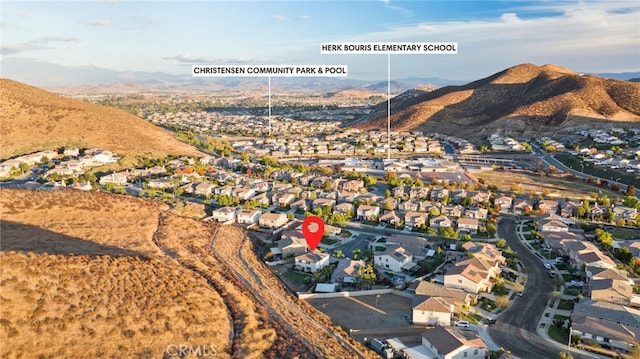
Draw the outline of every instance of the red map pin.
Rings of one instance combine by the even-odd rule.
[[[302,231],[307,243],[309,247],[312,251],[316,249],[321,240],[324,233],[324,222],[320,217],[316,216],[309,216],[303,221],[302,226]]]

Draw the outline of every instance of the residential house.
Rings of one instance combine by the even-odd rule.
[[[216,187],[214,186],[209,189],[210,188],[206,188],[210,191],[212,191],[213,194],[217,196],[232,196],[233,188],[228,185],[224,185],[226,186]],[[207,182],[202,182],[205,183],[209,183]],[[204,190],[203,193],[205,193]],[[202,187],[205,188],[207,187]]]
[[[428,218],[428,214],[423,212],[410,211],[405,214],[404,218],[405,226],[408,226],[412,227],[417,228],[423,225],[427,225]]]
[[[585,267],[585,275],[588,283],[593,280],[600,279],[610,279],[620,281],[625,281],[632,285],[634,284],[633,280],[628,278],[625,272],[623,272],[617,269],[589,266]]]
[[[354,203],[360,196],[361,195],[357,192],[351,192],[341,191],[338,196],[338,201],[341,202]]]
[[[266,213],[262,214],[259,218],[259,226],[263,228],[274,229],[280,228],[285,225],[288,221],[287,214],[283,213],[273,213],[269,212],[271,213]]]
[[[478,258],[483,260],[491,264],[495,268],[491,274],[495,276],[500,265],[506,263],[506,258],[502,254],[502,253],[495,245],[490,243],[476,242],[467,242],[462,245],[462,247],[464,250],[473,255],[474,258]]]
[[[290,208],[295,210],[297,211],[301,211],[305,212],[310,210],[311,208],[311,200],[303,198],[301,198],[290,204]]]
[[[515,199],[513,203],[513,212],[519,214],[523,213],[527,213],[533,209],[533,202],[529,200],[525,199]]]
[[[255,190],[244,186],[237,186],[232,188],[232,193],[230,194],[234,197],[238,198],[242,201],[245,201],[250,199],[254,196],[255,196],[256,192]]]
[[[441,297],[453,299],[455,307],[454,312],[457,313],[464,307],[468,307],[475,303],[477,298],[474,294],[466,292],[460,289],[448,288],[442,285],[433,282],[420,280],[421,281],[414,281],[408,289],[414,291],[416,296],[416,301],[413,303],[417,303],[429,297]]]
[[[369,220],[369,221],[377,219],[380,214],[380,208],[376,206],[366,205],[362,205],[358,206],[356,215],[358,219],[365,220]]]
[[[398,202],[398,200],[393,198],[382,198],[377,204],[380,208],[389,210],[393,210],[397,208]]]
[[[262,214],[262,211],[258,210],[242,209],[241,210],[237,212],[236,217],[238,224],[257,224]]]
[[[513,198],[503,195],[494,200],[494,206],[499,206],[501,212],[505,212],[510,210],[513,200]]]
[[[318,198],[312,202],[312,208],[315,209],[327,207],[334,208],[332,207],[336,204],[335,200],[331,199],[322,198]]]
[[[283,258],[293,257],[307,252],[309,249],[306,240],[304,236],[300,230],[286,230],[281,234],[281,239],[277,242],[279,251]]]
[[[412,199],[426,199],[428,196],[429,192],[429,188],[427,187],[423,187],[413,186],[412,188],[411,186],[409,193],[409,197]]]
[[[403,196],[408,195],[409,191],[409,187],[407,186],[397,186],[391,190],[393,197],[398,198],[405,197]]]
[[[472,208],[465,210],[465,214],[464,212],[465,217],[469,218],[480,219],[486,219],[488,214],[488,210],[484,208]]]
[[[377,219],[381,222],[387,223],[391,225],[398,225],[402,222],[402,218],[396,213],[397,212],[393,210],[391,211],[387,211]]]
[[[541,213],[550,213],[555,214],[559,206],[558,202],[557,201],[549,200],[539,200],[538,203],[538,208]]]
[[[353,214],[354,209],[354,205],[350,203],[342,203],[334,206],[333,209],[334,212],[342,214],[346,214],[350,213]]]
[[[631,305],[631,300],[633,296],[633,286],[626,280],[618,280],[606,278],[604,279],[593,279],[588,282],[588,288],[591,300],[598,300],[610,302],[627,306]]]
[[[602,301],[596,301],[588,299],[584,299],[575,304],[571,316],[570,337],[577,335],[583,340],[593,340],[601,345],[605,345],[614,349],[629,351],[640,342],[640,311],[636,309],[618,304]]]
[[[259,204],[258,205],[266,207],[270,205],[271,203],[270,199],[270,195],[268,193],[264,192],[265,193],[261,193],[250,199],[253,201],[257,202]]]
[[[560,216],[564,218],[567,218],[574,217],[576,213],[576,209],[582,206],[583,205],[579,202],[573,201],[566,201],[561,207]]]
[[[451,196],[452,202],[456,204],[460,204],[467,196],[468,194],[466,190],[462,189],[460,190],[451,192]]]
[[[486,359],[489,355],[488,350],[486,345],[481,338],[476,335],[468,338],[459,328],[451,328],[440,326],[436,326],[428,329],[421,335],[422,339],[422,345],[430,351],[427,357],[442,359]]]
[[[340,187],[342,191],[353,192],[359,192],[361,188],[362,189],[364,188],[364,184],[363,180],[352,180],[341,183]]]
[[[441,209],[441,214],[450,217],[460,218],[461,217],[465,214],[465,209],[463,206],[459,205],[454,205],[456,206],[443,206]]]
[[[449,217],[441,215],[430,219],[429,223],[432,228],[438,229],[447,227],[451,227],[452,225],[451,219]]]
[[[412,325],[427,325],[450,326],[454,313],[454,301],[452,298],[434,297],[429,297],[417,305],[412,308]]]
[[[402,202],[398,205],[398,209],[401,211],[407,212],[412,211],[418,211],[420,208],[420,202],[417,200],[408,200],[403,202]]]
[[[613,212],[616,220],[617,219],[622,219],[628,221],[634,221],[638,214],[638,210],[635,208],[625,207],[623,206],[613,207]]]
[[[147,185],[149,188],[162,189],[171,189],[175,188],[175,182],[169,179],[165,178],[159,178],[155,179],[150,179]]]
[[[491,194],[487,192],[477,192],[471,197],[472,199],[472,203],[477,205],[483,203],[489,203],[490,201]]]
[[[290,206],[296,199],[296,198],[293,194],[287,193],[278,193],[273,195],[273,202],[277,204],[279,207],[286,208]]]
[[[468,264],[456,265],[449,269],[444,276],[444,283],[445,287],[459,289],[476,294],[482,291],[491,291],[492,285],[489,280],[490,278],[489,273],[481,269],[470,263]]]
[[[447,196],[448,198],[449,194],[449,190],[445,188],[439,188],[437,189],[433,189],[430,193],[430,199],[434,201],[441,201]]]
[[[202,182],[197,184],[195,188],[194,193],[205,197],[211,195],[216,185],[210,182]]]
[[[232,207],[221,207],[223,208],[216,209],[212,211],[212,216],[211,216],[215,221],[224,223],[225,222],[231,221],[235,221],[236,217],[236,209]]]
[[[396,272],[401,272],[404,270],[409,270],[415,266],[416,264],[412,262],[412,257],[403,247],[396,245],[388,245],[384,251],[374,251],[374,265],[379,268]]]
[[[353,260],[349,258],[340,258],[338,262],[337,266],[332,275],[332,283],[345,283],[354,284],[358,282],[359,278],[358,270],[365,267],[366,263],[362,260]]]
[[[470,233],[473,234],[477,234],[479,222],[478,219],[474,218],[459,218],[457,221],[457,228],[462,232]]]
[[[128,173],[124,172],[117,172],[119,173],[114,173],[101,177],[99,181],[100,185],[112,184],[119,185],[124,185],[128,183]]]
[[[442,206],[440,203],[427,200],[423,201],[421,201],[420,204],[418,211],[429,213],[434,208],[438,209],[438,211],[440,211]]]
[[[569,226],[560,220],[556,219],[550,219],[548,220],[539,220],[539,230],[543,232],[568,232],[569,230]]]
[[[326,253],[318,252],[314,251],[310,251],[305,253],[297,255],[295,259],[294,269],[305,272],[314,273],[321,270],[325,267],[329,265],[330,254]]]
[[[387,172],[398,172],[405,171],[407,168],[407,163],[395,162],[387,165],[385,163],[384,168],[384,170]]]

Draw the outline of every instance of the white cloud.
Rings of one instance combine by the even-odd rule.
[[[88,23],[88,25],[92,26],[105,27],[110,26],[110,20],[106,19],[98,21]]]
[[[67,43],[78,42],[79,39],[71,37],[53,36],[48,37],[44,37],[33,40],[27,42],[16,44],[3,45],[0,49],[0,54],[5,55],[10,55],[28,51],[48,49],[52,48],[51,44],[58,42]]]
[[[284,16],[280,15],[272,15],[272,19],[276,20],[277,21],[284,21],[288,20],[288,18]]]
[[[258,64],[265,60],[258,59],[238,57],[239,58],[217,58],[213,57],[197,56],[187,53],[168,57],[164,57],[163,60],[168,60],[175,61],[180,63],[199,64],[243,64],[247,63]]]

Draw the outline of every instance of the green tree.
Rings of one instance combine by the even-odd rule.
[[[496,246],[500,248],[502,248],[506,247],[506,239],[502,238],[499,238],[496,242]]]
[[[563,351],[559,353],[559,359],[574,359],[573,355],[572,354],[568,352]]]
[[[633,185],[629,185],[626,190],[625,192],[625,196],[635,196],[636,190],[635,186]]]
[[[496,305],[503,308],[507,307],[509,304],[509,297],[506,295],[500,295],[496,297],[495,302]]]
[[[364,266],[358,268],[357,273],[358,278],[360,278],[363,285],[367,286],[367,289],[371,289],[371,286],[376,283],[375,282],[377,278],[376,275],[375,270],[372,265],[373,264],[369,263]]]
[[[333,255],[334,257],[339,258],[344,258],[345,256],[342,250],[340,249],[336,249],[335,251],[334,249]]]
[[[493,236],[496,233],[497,229],[495,224],[491,222],[487,222],[486,225],[486,230],[489,236]]]
[[[373,176],[368,175],[364,177],[363,181],[365,186],[368,187],[375,185],[377,182],[377,178]]]

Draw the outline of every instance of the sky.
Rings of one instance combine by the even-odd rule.
[[[245,64],[348,65],[349,78],[364,80],[387,80],[387,65],[393,80],[411,77],[436,77],[457,80],[476,80],[520,63],[555,64],[581,73],[640,72],[640,1],[399,1],[390,0],[378,1],[198,1],[194,2],[160,1],[43,1],[37,2],[8,0],[0,3],[0,59],[29,58],[69,66],[93,66],[116,70],[128,70],[190,75],[192,64],[230,65]],[[408,55],[320,54],[321,42],[411,42],[458,42],[458,53],[454,55]]]

